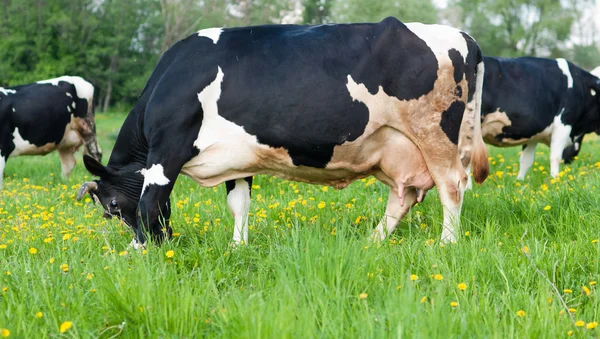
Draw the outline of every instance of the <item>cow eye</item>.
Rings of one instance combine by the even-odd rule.
[[[116,208],[118,205],[116,199],[112,199],[110,203],[110,205],[112,208]]]

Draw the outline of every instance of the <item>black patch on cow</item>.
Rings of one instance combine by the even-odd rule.
[[[467,100],[468,102],[472,101],[474,95],[476,90],[476,76],[478,71],[477,67],[480,62],[483,62],[483,57],[480,48],[472,37],[462,31],[461,34],[465,40],[467,45],[468,54],[465,59],[466,61],[465,67],[466,71],[465,77],[468,84],[468,96]]]
[[[463,97],[462,96],[462,86],[458,85],[457,85],[455,89],[455,95],[459,98]]]
[[[320,168],[324,168],[332,158],[334,147],[356,139],[362,135],[369,120],[369,111],[363,103],[353,100],[347,89],[348,75],[358,84],[364,84],[371,94],[376,94],[381,86],[386,94],[402,100],[416,99],[430,92],[437,78],[437,60],[427,44],[396,19],[390,18],[376,24],[362,24],[307,26],[262,26],[226,29],[222,34],[217,45],[198,44],[211,52],[203,54],[207,65],[198,69],[221,67],[224,75],[218,109],[219,115],[244,128],[247,133],[255,135],[260,143],[287,150],[294,164]]]
[[[450,106],[447,110],[442,113],[442,118],[440,122],[440,125],[442,129],[452,143],[458,144],[458,140],[461,123],[465,108],[465,105],[463,101],[455,100]]]
[[[463,57],[459,51],[453,48],[451,49],[450,49],[448,53],[449,57],[452,62],[454,69],[454,79],[457,84],[461,81],[462,81],[465,69],[465,65]]]

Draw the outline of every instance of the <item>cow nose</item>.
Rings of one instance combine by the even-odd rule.
[[[110,213],[106,212],[104,212],[103,217],[107,219],[112,219],[112,215]]]

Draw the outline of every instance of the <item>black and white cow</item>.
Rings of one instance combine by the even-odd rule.
[[[522,180],[534,161],[535,150],[538,143],[544,143],[550,147],[550,173],[552,177],[558,176],[561,159],[570,162],[580,149],[583,136],[600,128],[600,80],[591,74],[564,59],[551,59],[530,57],[512,58],[484,57],[484,61],[486,70],[483,91],[482,118],[482,132],[484,140],[490,144],[501,147],[524,145],[517,179]]]
[[[169,196],[179,174],[184,173],[206,188],[226,182],[228,204],[235,220],[233,241],[247,242],[247,225],[252,177],[258,174],[269,174],[292,180],[328,185],[341,189],[357,179],[373,175],[391,188],[385,216],[377,229],[377,237],[384,238],[416,202],[435,184],[439,190],[444,210],[442,241],[454,241],[467,177],[465,167],[472,163],[475,180],[481,184],[488,174],[487,151],[481,135],[479,109],[464,111],[468,98],[480,106],[483,66],[480,50],[474,40],[466,34],[450,27],[415,23],[406,25],[391,17],[379,23],[311,26],[277,25],[202,30],[177,43],[163,55],[136,104],[124,123],[107,166],[103,166],[92,158],[84,157],[86,168],[101,179],[81,185],[78,198],[88,192],[104,206],[106,218],[115,215],[135,230],[134,247],[145,243],[147,229],[158,242],[172,232],[168,222],[171,212]]]
[[[41,81],[35,83],[6,88],[0,87],[0,189],[2,185],[4,168],[9,157],[15,157],[21,155],[44,155],[58,149],[62,167],[62,175],[67,178],[75,165],[74,153],[80,145],[85,144],[85,152],[99,161],[101,160],[101,150],[96,141],[93,101],[94,88],[91,84],[80,77],[74,76],[64,76]]]

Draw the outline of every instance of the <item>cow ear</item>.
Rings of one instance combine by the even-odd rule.
[[[108,176],[109,173],[105,166],[104,166],[99,162],[90,156],[86,154],[87,155],[83,155],[84,164],[86,168],[92,175],[100,177],[100,178]]]

